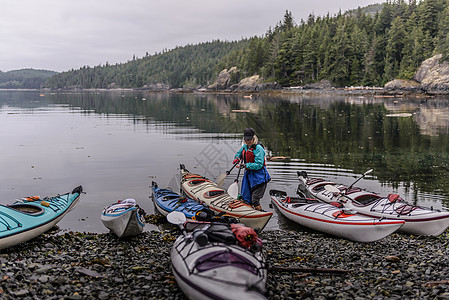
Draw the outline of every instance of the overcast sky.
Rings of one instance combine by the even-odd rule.
[[[224,1],[203,0],[0,0],[0,71],[6,71],[27,68],[52,70],[60,72],[87,66],[95,66],[107,63],[112,64],[129,61],[134,55],[140,57],[187,44],[195,44],[218,39],[231,41],[254,36],[261,36],[283,19],[286,10],[291,11],[295,22],[298,23],[312,13],[316,16],[335,15],[341,8],[342,12],[375,3],[382,3],[382,0],[231,0]]]

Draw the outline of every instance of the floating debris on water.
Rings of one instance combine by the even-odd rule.
[[[386,117],[410,117],[414,115],[411,113],[396,113],[394,114],[387,114]]]

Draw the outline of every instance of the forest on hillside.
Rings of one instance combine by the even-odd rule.
[[[56,74],[56,72],[44,70],[26,69],[22,69],[20,70],[16,70],[5,72],[0,71],[0,89],[38,89],[42,87],[48,78]]]
[[[449,58],[449,0],[395,0],[384,2],[380,7],[372,6],[334,15],[319,16],[309,15],[308,19],[296,23],[291,13],[287,11],[281,21],[262,36],[231,42],[216,41],[182,47],[141,58],[134,58],[126,63],[83,68],[57,74],[47,81],[46,86],[50,88],[138,88],[161,84],[171,88],[194,88],[211,84],[221,70],[236,66],[239,71],[237,80],[257,74],[266,82],[277,82],[282,86],[296,86],[327,79],[337,86],[361,85],[380,86],[395,78],[411,79],[422,62],[436,53],[442,53],[444,61]]]

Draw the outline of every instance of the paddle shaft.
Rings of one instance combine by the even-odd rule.
[[[346,274],[350,272],[349,270],[338,269],[318,268],[314,268],[294,267],[270,267],[269,266],[268,271],[275,272],[300,272],[321,273],[325,273],[342,274]]]
[[[346,190],[349,191],[354,185],[368,174],[372,172],[374,170],[372,169],[371,169],[367,171],[360,177],[349,186]]]
[[[360,177],[349,186],[346,190],[348,190],[348,191],[359,181],[366,176],[365,175],[364,173],[361,177]]]
[[[217,178],[217,184],[220,188],[222,186],[226,178],[230,173],[237,165],[240,162],[235,163],[233,166],[232,166],[230,170],[226,171],[226,173],[222,174],[220,174]]]
[[[238,181],[242,167],[243,166],[239,166],[239,169],[236,180],[235,181],[235,182],[239,182]]]
[[[235,163],[229,171],[226,171],[226,175],[229,175],[232,170],[238,165],[236,164],[240,164],[239,163],[238,161],[237,163]]]

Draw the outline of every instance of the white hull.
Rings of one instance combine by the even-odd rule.
[[[361,214],[372,217],[379,218],[385,218],[399,220],[404,220],[405,224],[399,230],[403,232],[416,235],[426,235],[437,236],[444,232],[449,226],[449,212],[436,210],[410,205],[401,199],[391,201],[386,197],[382,197],[374,193],[368,192],[359,188],[352,188],[344,197],[349,200],[344,205],[349,209],[354,210]],[[341,190],[347,188],[346,186],[323,180],[314,178],[310,178],[303,176],[299,172],[300,190],[310,196],[327,203],[337,202],[337,195],[323,188],[326,185],[332,185]]]
[[[120,238],[138,235],[143,231],[144,226],[144,222],[143,217],[138,214],[138,209],[135,207],[133,207],[128,209],[124,212],[113,214],[115,213],[108,213],[102,212],[101,219],[106,228],[107,228],[116,235]]]
[[[341,209],[326,203],[286,203],[285,198],[270,192],[272,202],[283,215],[289,219],[303,226],[339,237],[358,242],[372,242],[383,238],[398,230],[404,223],[404,221],[390,220],[381,220],[356,214],[350,214],[344,213]]]
[[[173,273],[178,284],[188,298],[193,300],[210,299],[227,299],[225,300],[238,299],[246,300],[267,299],[264,295],[265,289],[265,283],[267,275],[265,264],[260,252],[254,254],[236,245],[227,245],[220,243],[210,243],[205,246],[201,247],[194,241],[186,243],[185,236],[180,236],[175,242],[171,252],[171,261]],[[215,261],[207,261],[209,254],[209,260],[211,255],[220,255],[220,253],[234,254],[238,257],[251,264],[253,272],[241,267],[237,267],[228,263],[220,264]]]
[[[164,217],[168,217],[166,216],[170,213],[168,212],[164,209],[158,205],[156,201],[154,201],[155,206],[158,212],[164,216]]]

